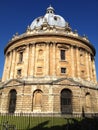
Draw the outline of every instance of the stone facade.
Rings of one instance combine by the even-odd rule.
[[[37,113],[82,113],[83,110],[87,113],[98,113],[98,94],[96,76],[95,63],[94,59],[95,55],[95,49],[86,37],[79,36],[77,32],[73,32],[71,28],[67,22],[65,22],[61,16],[57,17],[54,13],[54,9],[51,7],[49,7],[44,17],[44,21],[41,23],[40,18],[35,20],[29,28],[29,25],[25,33],[21,35],[15,34],[11,40],[7,45],[4,51],[5,53],[5,61],[4,70],[2,78],[2,81],[0,85],[0,112],[7,112],[12,113],[23,112],[30,113],[28,112]],[[47,19],[47,17],[51,19],[54,15],[54,23],[51,25]],[[62,20],[59,22],[59,26],[56,22],[58,18]],[[41,26],[37,25],[39,21]],[[65,27],[60,26],[65,24]],[[60,25],[60,22],[64,24]],[[33,24],[35,26],[33,29]]]

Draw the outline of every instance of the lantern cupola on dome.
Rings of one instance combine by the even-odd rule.
[[[55,12],[54,8],[51,6],[49,6],[46,10],[46,14],[43,16],[41,16],[37,18],[31,23],[30,28],[32,30],[35,28],[37,28],[43,25],[44,22],[47,22],[49,26],[55,26],[63,28],[67,25],[67,23],[63,17],[59,15],[56,15]]]
[[[51,5],[47,8],[46,13],[50,13],[54,14],[54,10],[55,11],[53,7]]]

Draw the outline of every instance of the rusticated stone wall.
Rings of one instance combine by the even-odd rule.
[[[40,85],[24,85],[12,86],[8,86],[4,89],[1,91],[0,98],[0,112],[8,112],[9,104],[9,94],[10,90],[15,89],[17,93],[16,106],[15,112],[23,112],[27,113],[32,112],[37,113],[35,112],[48,113],[53,113],[51,112],[57,113],[61,113],[61,91],[65,89],[69,89],[72,93],[72,113],[80,113],[82,112],[82,108],[84,108],[84,112],[88,112],[89,113],[94,112],[92,113],[98,112],[98,92],[94,89],[88,89],[84,87],[75,86],[65,85],[47,85],[44,84]],[[38,97],[34,97],[34,94],[37,90],[42,92],[42,97],[41,105],[38,105],[34,104],[34,100],[39,100],[37,99],[33,99]],[[90,100],[88,97],[86,100],[86,94],[89,93],[90,95]]]

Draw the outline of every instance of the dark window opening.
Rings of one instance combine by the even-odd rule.
[[[19,62],[20,64],[23,60],[23,52],[20,52],[19,55]]]
[[[61,55],[60,53],[61,59],[61,60],[65,60],[65,50],[61,50]]]
[[[21,71],[23,70],[20,69],[18,70],[17,71],[17,75],[20,76],[21,76]]]
[[[61,96],[61,112],[64,113],[72,113],[72,92],[68,89],[64,89],[63,91],[62,89]]]
[[[61,68],[61,73],[66,73],[66,68]]]
[[[39,22],[39,18],[38,17],[37,22]]]
[[[14,113],[16,108],[16,101],[17,97],[16,93],[17,95],[16,90],[11,90],[9,94],[9,110],[8,108],[9,113]]]
[[[57,17],[55,15],[54,20],[58,21],[57,20]]]

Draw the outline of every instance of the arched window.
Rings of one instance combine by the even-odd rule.
[[[10,90],[9,95],[9,105],[8,112],[10,113],[14,113],[16,108],[16,103],[17,97],[17,93],[15,89],[11,89],[13,90]]]
[[[39,90],[36,90],[33,94],[33,109],[36,109],[41,110],[42,104],[42,91],[38,89]]]
[[[85,100],[86,98],[86,111],[89,112],[91,111],[91,98],[90,93],[87,92],[86,95]]]
[[[66,114],[67,113],[72,113],[72,92],[68,89],[63,89],[61,92],[61,112]]]

